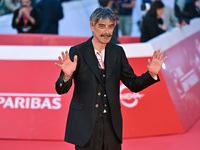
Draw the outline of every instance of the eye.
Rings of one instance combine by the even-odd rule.
[[[103,24],[99,24],[99,28],[104,28],[106,26]]]
[[[108,26],[110,27],[108,28],[113,29],[114,28],[114,24]]]

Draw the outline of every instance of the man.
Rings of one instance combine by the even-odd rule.
[[[167,59],[165,57],[162,61],[163,51],[160,56],[160,51],[154,51],[152,62],[148,61],[147,67],[149,71],[140,76],[135,75],[125,55],[123,48],[115,44],[109,43],[116,23],[115,14],[110,8],[97,8],[90,17],[90,26],[94,36],[84,43],[71,47],[70,52],[62,52],[62,59],[59,55],[60,64],[56,63],[56,64],[62,71],[56,83],[56,91],[60,94],[67,93],[72,84],[72,78],[74,81],[74,93],[70,105],[66,130],[65,141],[75,144],[76,150],[121,150],[122,134],[122,119],[119,95],[120,79],[132,92],[137,92],[159,81],[157,74],[161,68],[162,63]],[[157,80],[153,79],[157,77]]]
[[[63,17],[63,11],[62,6],[60,0],[39,0],[39,1],[35,3],[34,7],[38,9],[40,12],[40,26],[37,32],[39,33],[50,34],[58,34],[59,24],[59,19],[60,21]]]
[[[118,0],[118,1],[120,4],[119,19],[119,25],[122,35],[129,36],[131,36],[132,30],[132,11],[135,6],[135,0]]]

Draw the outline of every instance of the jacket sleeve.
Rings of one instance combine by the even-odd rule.
[[[67,93],[70,89],[72,85],[72,79],[71,78],[66,82],[65,83],[63,79],[64,75],[64,73],[62,70],[59,77],[57,80],[55,85],[57,93],[60,94],[62,94]]]
[[[15,11],[14,12],[14,13],[12,21],[12,26],[13,28],[17,28],[17,25],[15,21],[18,15],[19,11],[19,9]],[[20,18],[20,20],[21,20],[21,19]]]
[[[141,76],[137,76],[134,72],[132,68],[128,62],[127,58],[124,51],[122,51],[122,55],[121,58],[122,56],[121,60],[122,58],[121,66],[122,64],[121,71],[121,80],[125,86],[126,86],[133,92],[138,92],[157,82],[160,81],[159,76],[157,80],[153,79],[155,78],[152,78],[148,71],[147,72],[142,74]]]

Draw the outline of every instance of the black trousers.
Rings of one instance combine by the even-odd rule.
[[[97,119],[96,124],[91,137],[87,144],[83,147],[81,147],[75,146],[75,149],[78,150],[121,150],[121,143],[115,133],[113,127],[109,118],[107,115],[108,114],[104,114],[99,118]]]

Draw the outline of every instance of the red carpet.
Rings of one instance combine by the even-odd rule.
[[[200,150],[200,119],[190,130],[183,134],[168,135],[162,136],[148,137],[142,138],[128,139],[124,140],[123,145],[123,150]]]
[[[139,138],[127,139],[124,140],[122,146],[122,150],[200,150],[200,119],[190,130],[183,134],[169,135],[162,136],[148,137]],[[74,150],[74,146],[65,142],[59,141],[33,141],[13,140],[0,140],[0,150]]]

